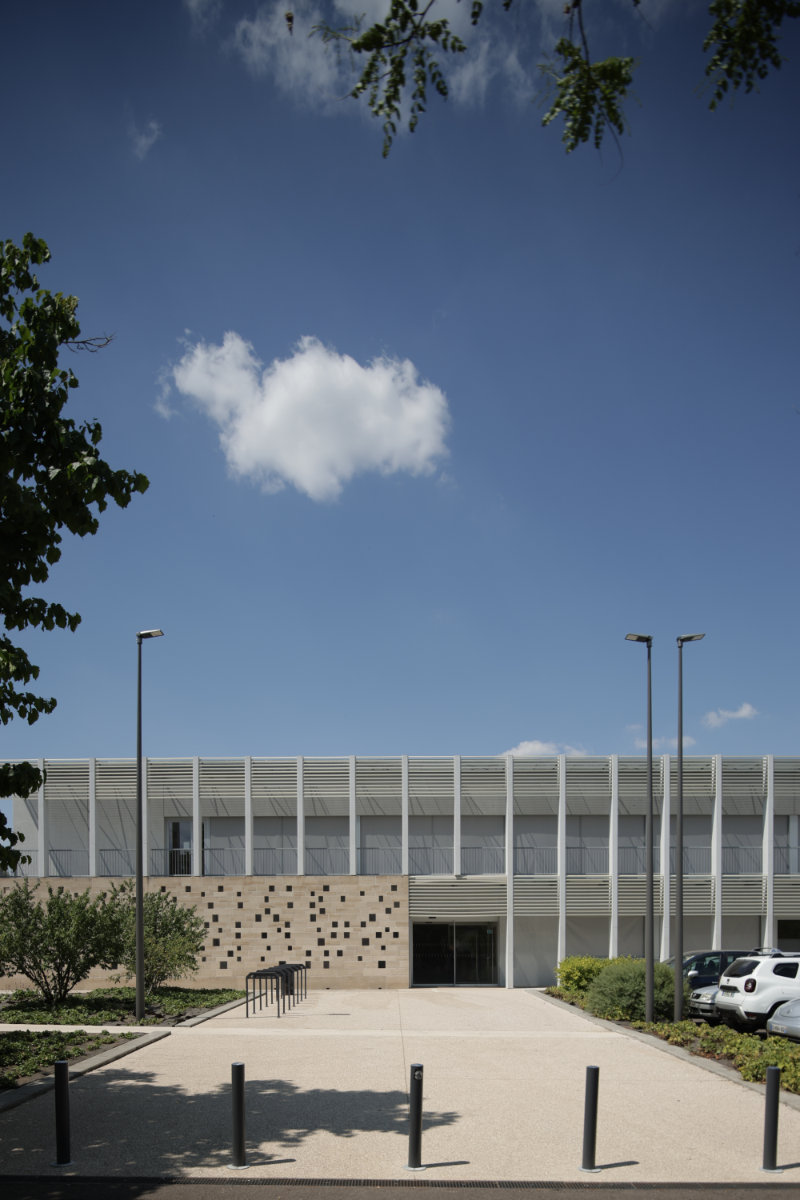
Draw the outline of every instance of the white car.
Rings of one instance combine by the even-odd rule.
[[[793,1039],[800,1040],[800,998],[781,1004],[767,1023],[767,1029],[769,1033]]]
[[[720,1018],[730,1024],[749,1029],[763,1027],[778,1007],[790,1000],[800,999],[800,954],[783,954],[779,951],[761,951],[736,960],[722,973],[715,1001],[716,1011]]]
[[[693,1017],[700,1017],[710,1022],[720,1020],[716,1011],[715,1001],[719,989],[717,983],[698,988],[691,992],[688,1003],[688,1016]]]

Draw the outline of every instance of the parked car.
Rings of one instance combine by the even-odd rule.
[[[711,1023],[716,1023],[719,1019],[716,1009],[715,1001],[719,989],[717,983],[713,983],[692,991],[689,998],[687,1007],[689,1017],[700,1017]]]
[[[683,974],[691,989],[699,989],[711,984],[717,984],[722,973],[735,960],[748,954],[748,950],[741,949],[737,950],[714,950],[698,952],[693,952],[683,958]]]
[[[800,1040],[800,997],[780,1005],[775,1011],[773,1015],[767,1022],[767,1029],[769,1033],[793,1039]]]
[[[732,1025],[747,1029],[763,1027],[779,1006],[791,1000],[800,999],[800,954],[784,954],[769,947],[739,958],[724,971],[719,982],[719,990],[715,999],[716,1010],[721,1019]]]

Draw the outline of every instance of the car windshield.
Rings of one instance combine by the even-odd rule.
[[[760,960],[757,959],[743,958],[737,960],[728,967],[724,973],[725,976],[736,978],[751,974]]]

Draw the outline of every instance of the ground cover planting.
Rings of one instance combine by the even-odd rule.
[[[91,1033],[81,1029],[73,1032],[16,1030],[3,1032],[0,1036],[0,1090],[6,1090],[53,1072],[53,1064],[59,1060],[78,1060],[138,1036],[134,1033],[109,1033],[104,1030]]]
[[[244,998],[244,991],[231,989],[195,989],[165,986],[154,990],[146,999],[144,1019],[137,1023],[135,1015],[135,989],[131,987],[108,987],[82,993],[71,993],[54,1007],[48,1007],[38,992],[27,990],[10,993],[0,999],[0,1023],[14,1024],[81,1025],[130,1024],[141,1025],[176,1024],[232,1001]]]
[[[651,1023],[642,1020],[644,961],[631,959],[593,959],[585,955],[563,959],[558,969],[559,986],[546,989],[547,994],[606,1019],[611,1019],[686,1049],[693,1054],[720,1062],[737,1070],[746,1081],[764,1082],[769,1065],[781,1068],[781,1085],[784,1090],[800,1094],[800,1045],[785,1038],[739,1031],[724,1025],[712,1026],[703,1021],[687,1020],[676,1022],[661,1020]],[[659,963],[661,979],[656,978],[656,993],[661,993],[662,1009],[671,1007],[672,969]]]
[[[83,1027],[111,1025],[152,1026],[175,1025],[230,1002],[244,998],[244,992],[232,989],[192,989],[176,987],[163,987],[154,990],[147,1000],[145,1016],[140,1023],[135,1019],[135,988],[110,986],[83,993],[72,993],[54,1008],[48,1007],[40,995],[33,991],[17,991],[0,997],[0,1024],[51,1025],[72,1025],[81,1027],[69,1032],[48,1030],[14,1030],[0,1032],[0,1090],[10,1088],[52,1072],[54,1062],[60,1059],[82,1059],[103,1049],[137,1037],[137,1033],[110,1033],[106,1029],[90,1030]]]

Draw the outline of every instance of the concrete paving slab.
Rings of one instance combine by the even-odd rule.
[[[165,1039],[76,1080],[71,1089],[73,1166],[54,1169],[53,1098],[40,1097],[0,1118],[0,1172],[10,1175],[219,1178],[231,1162],[231,1063],[245,1063],[249,1180],[377,1180],[400,1183],[415,1177],[442,1184],[481,1181],[596,1181],[623,1186],[633,1183],[762,1183],[764,1091],[704,1070],[687,1058],[663,1053],[660,1044],[638,1039],[533,992],[489,989],[424,989],[380,992],[314,992],[278,1020],[273,1007],[246,1019],[242,1005],[191,1029],[176,1027]],[[424,1065],[423,1175],[413,1176],[404,1169],[408,1159],[408,1082],[412,1062]],[[586,1066],[601,1068],[596,1176],[580,1172]],[[800,1182],[800,1110],[781,1105],[778,1160],[784,1171],[780,1182]]]

